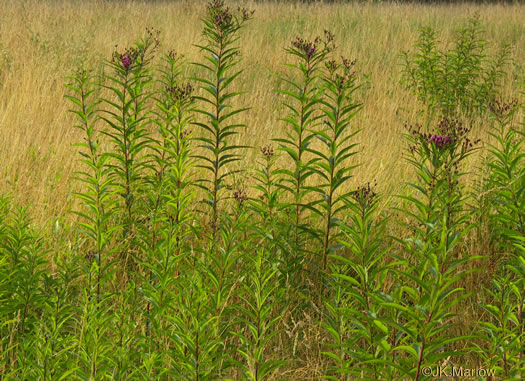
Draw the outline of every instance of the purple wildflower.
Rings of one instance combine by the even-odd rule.
[[[452,140],[449,136],[433,135],[430,138],[430,142],[435,144],[438,148],[442,148],[448,145],[452,142]]]
[[[427,144],[434,144],[439,150],[454,145],[454,149],[459,146],[464,153],[471,149],[481,141],[478,139],[473,141],[469,139],[468,135],[473,127],[464,127],[462,123],[458,120],[445,118],[440,120],[435,131],[440,135],[435,135],[422,132],[422,126],[418,124],[409,127],[405,122],[405,126],[416,139]],[[418,150],[417,145],[411,145],[409,148],[412,153]]]
[[[222,30],[226,29],[231,26],[233,20],[233,16],[229,8],[224,6],[224,1],[220,0],[216,0],[209,2],[207,7],[211,18],[216,27]]]
[[[170,50],[168,54],[168,57],[172,60],[176,60],[177,56],[177,54],[174,50]]]
[[[127,70],[128,70],[132,63],[132,58],[130,54],[129,53],[125,53],[120,55],[120,59],[123,67]]]
[[[292,42],[292,46],[294,47],[301,52],[305,54],[307,59],[309,59],[313,57],[316,52],[318,43],[319,43],[319,38],[316,38],[313,42],[307,41],[297,36],[295,41]]]
[[[518,104],[518,100],[516,99],[506,102],[500,99],[496,99],[489,104],[489,108],[496,117],[500,122],[504,121],[516,108]]]
[[[330,42],[334,41],[335,35],[330,31],[326,29],[324,31],[325,39],[327,43],[332,43]]]
[[[350,84],[352,84],[356,73],[352,69],[355,64],[355,60],[351,60],[341,56],[341,65],[334,60],[329,60],[325,65],[332,76],[332,79],[340,91],[342,90]]]
[[[330,60],[324,65],[326,66],[330,73],[334,73],[337,70],[338,66],[337,62],[334,60]]]

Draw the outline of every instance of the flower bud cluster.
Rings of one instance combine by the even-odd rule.
[[[449,136],[433,135],[430,138],[430,142],[435,144],[438,148],[442,148],[448,145],[452,142],[452,140]]]
[[[267,145],[262,147],[261,148],[261,152],[266,158],[270,159],[274,154],[274,150],[273,146],[269,145]]]
[[[189,83],[186,83],[182,84],[176,84],[176,85],[172,87],[166,88],[166,90],[171,96],[174,101],[183,101],[191,98],[191,95],[193,91],[193,86]]]
[[[377,184],[374,184],[372,187],[369,182],[359,187],[358,187],[356,191],[352,192],[352,196],[356,201],[360,203],[365,202],[369,202],[373,200],[377,195],[377,194],[374,190]]]

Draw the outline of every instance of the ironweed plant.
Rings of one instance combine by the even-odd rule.
[[[0,215],[3,219],[0,223],[1,247],[1,257],[0,264],[3,277],[0,297],[2,301],[0,313],[2,317],[1,333],[2,359],[0,364],[3,374],[12,377],[22,374],[26,379],[38,376],[33,369],[35,352],[32,347],[35,343],[35,334],[40,333],[39,320],[46,305],[47,296],[43,287],[46,259],[42,240],[30,226],[31,222],[27,208],[12,205],[9,198],[3,197],[0,200]]]
[[[242,71],[235,69],[239,63],[240,49],[238,45],[239,33],[245,22],[252,16],[252,12],[239,8],[239,14],[235,14],[220,0],[215,0],[208,3],[206,16],[202,21],[204,25],[203,33],[206,45],[197,45],[205,55],[206,63],[194,63],[208,75],[194,78],[198,83],[202,84],[201,89],[205,92],[204,96],[195,96],[201,106],[195,110],[206,118],[207,122],[194,122],[197,126],[201,127],[204,135],[197,137],[201,147],[209,155],[199,155],[200,162],[197,167],[203,168],[209,174],[210,178],[199,181],[207,196],[206,202],[211,208],[210,226],[213,233],[211,241],[215,240],[220,221],[220,205],[224,199],[224,192],[227,180],[235,171],[227,169],[227,164],[231,164],[241,160],[238,151],[242,147],[232,143],[233,138],[238,135],[240,129],[246,127],[244,124],[232,121],[233,117],[247,110],[247,108],[231,110],[231,101],[243,93],[231,89]]]
[[[356,73],[352,70],[355,62],[342,57],[340,64],[333,59],[326,63],[326,72],[323,77],[325,88],[325,97],[322,110],[324,117],[323,122],[326,128],[315,132],[315,136],[323,143],[326,152],[309,149],[320,159],[314,163],[313,169],[321,178],[320,184],[313,189],[322,197],[315,211],[324,219],[322,237],[321,269],[326,272],[329,255],[334,251],[337,240],[336,228],[337,218],[345,207],[344,202],[350,194],[338,191],[351,177],[350,173],[354,167],[348,165],[347,160],[356,154],[355,148],[357,144],[352,141],[359,130],[348,131],[351,127],[350,122],[359,110],[360,104],[355,101],[352,96],[357,88],[355,81]]]
[[[33,338],[30,342],[34,349],[35,355],[31,367],[34,371],[33,377],[40,379],[66,378],[73,374],[77,369],[73,364],[69,355],[70,351],[74,350],[76,345],[76,339],[73,328],[75,324],[74,320],[77,310],[76,304],[70,301],[78,299],[79,293],[75,281],[79,274],[76,269],[65,263],[56,275],[44,275],[43,289],[47,296],[44,303],[37,330]]]
[[[263,250],[258,250],[256,256],[247,263],[246,272],[247,279],[243,286],[245,290],[245,296],[240,298],[245,302],[237,306],[240,318],[239,324],[242,329],[234,334],[240,338],[241,344],[237,351],[244,357],[244,362],[240,364],[242,374],[244,379],[256,381],[265,379],[274,371],[287,363],[282,360],[267,360],[268,354],[268,345],[274,336],[278,334],[277,325],[282,316],[274,314],[280,304],[276,290],[280,286],[274,282],[277,271],[276,263],[268,259]]]
[[[179,267],[190,257],[190,249],[186,239],[190,236],[193,219],[190,205],[195,196],[194,191],[190,189],[193,164],[191,153],[189,125],[192,119],[191,109],[193,105],[192,85],[181,78],[182,57],[171,50],[164,58],[158,72],[160,77],[158,82],[160,90],[155,97],[157,111],[153,111],[153,122],[156,128],[156,133],[151,139],[151,167],[146,178],[148,189],[146,196],[149,213],[146,223],[142,224],[140,230],[141,248],[145,251],[146,259],[142,264],[149,271],[149,279],[144,285],[144,296],[148,301],[146,312],[147,325],[145,334],[149,337],[150,347],[155,350],[150,352],[153,361],[164,362],[168,354],[170,335],[167,329],[171,309],[170,305],[176,300],[171,290],[175,287]],[[156,374],[151,368],[149,373]]]
[[[97,108],[100,102],[96,97],[97,83],[87,70],[81,69],[70,79],[71,83],[66,85],[75,95],[65,95],[77,108],[70,111],[77,115],[80,123],[77,127],[85,134],[84,142],[76,145],[83,150],[79,152],[83,158],[79,161],[88,168],[84,171],[78,172],[76,179],[86,185],[85,192],[77,193],[77,197],[84,203],[86,211],[75,211],[83,220],[78,224],[90,240],[87,257],[90,263],[88,283],[91,287],[91,270],[95,278],[96,290],[96,296],[99,297],[104,289],[103,281],[104,275],[112,266],[112,262],[106,260],[112,250],[109,245],[116,227],[110,223],[117,210],[111,200],[115,192],[113,186],[113,177],[108,166],[109,156],[100,150],[100,132],[94,128],[97,121]]]
[[[489,288],[484,288],[489,297],[489,303],[483,307],[491,319],[480,322],[482,331],[483,345],[477,345],[480,356],[490,367],[499,371],[505,379],[523,378],[525,371],[524,338],[525,274],[525,251],[523,246],[525,209],[524,195],[525,189],[525,168],[523,161],[525,154],[522,149],[523,133],[511,124],[518,107],[516,101],[508,103],[496,101],[491,105],[494,124],[490,133],[495,143],[490,145],[486,162],[487,174],[485,181],[488,189],[480,196],[487,199],[488,204],[492,206],[489,212],[489,224],[492,234],[493,254],[496,258],[489,258],[498,266]]]
[[[115,196],[114,176],[109,166],[110,156],[100,150],[102,132],[94,128],[98,118],[98,106],[101,102],[97,97],[97,86],[101,85],[93,78],[88,70],[80,69],[71,79],[71,83],[66,86],[74,93],[70,96],[66,96],[77,108],[70,111],[76,114],[80,123],[76,127],[82,131],[85,137],[83,143],[78,144],[82,158],[81,162],[87,169],[78,173],[77,180],[86,185],[83,192],[77,193],[77,197],[83,202],[84,210],[75,212],[83,219],[78,224],[87,239],[85,257],[88,261],[83,267],[86,278],[79,303],[83,306],[79,311],[78,328],[79,337],[73,349],[76,353],[75,367],[71,369],[79,377],[93,378],[110,374],[111,363],[108,358],[113,346],[101,339],[111,326],[113,318],[111,310],[112,297],[109,295],[111,275],[115,268],[111,255],[116,249],[110,245],[119,226],[114,222],[117,211]]]
[[[272,253],[273,259],[282,263],[282,256],[276,253],[283,253],[283,245],[284,237],[280,236],[281,231],[280,227],[281,217],[278,210],[279,204],[279,187],[278,189],[279,175],[276,169],[276,153],[273,146],[270,144],[260,148],[262,160],[254,175],[255,184],[254,189],[259,193],[259,197],[252,197],[249,201],[249,207],[259,218],[261,222],[260,225],[255,225],[255,235],[265,242],[263,246]]]
[[[348,256],[332,254],[334,262],[330,267],[332,271],[328,282],[331,293],[326,304],[325,320],[322,324],[332,340],[325,343],[328,350],[323,353],[334,362],[326,369],[325,378],[335,380],[345,380],[357,377],[361,379],[393,379],[396,366],[394,362],[391,337],[395,334],[389,323],[391,317],[382,302],[394,300],[384,292],[388,271],[395,263],[386,264],[385,258],[389,248],[384,246],[385,234],[385,220],[378,222],[377,217],[377,208],[378,196],[369,183],[353,192],[345,202],[349,215],[347,221],[340,223],[341,234],[338,241],[348,249]]]
[[[285,265],[283,272],[287,283],[298,287],[305,258],[307,237],[317,237],[317,233],[305,219],[304,212],[312,208],[314,201],[307,201],[306,196],[313,191],[307,184],[307,179],[315,173],[313,166],[317,159],[308,152],[310,146],[316,136],[316,125],[319,121],[322,96],[321,86],[321,72],[328,55],[334,48],[333,35],[325,29],[324,38],[316,37],[312,42],[298,36],[287,49],[287,53],[296,59],[295,63],[286,65],[296,71],[298,77],[283,78],[284,82],[289,85],[290,89],[282,89],[278,91],[288,99],[284,104],[290,115],[282,119],[287,127],[286,138],[277,138],[273,140],[279,143],[279,150],[283,151],[292,160],[292,169],[282,168],[277,171],[281,176],[278,186],[290,201],[285,201],[281,207],[289,216],[291,221],[289,225],[292,236],[291,245],[284,259]]]
[[[102,131],[116,148],[107,154],[113,159],[109,166],[117,186],[117,191],[123,201],[117,205],[117,211],[125,211],[119,214],[121,218],[120,224],[123,237],[125,241],[122,250],[126,268],[131,257],[133,262],[139,260],[134,242],[136,236],[137,222],[140,215],[141,200],[140,196],[143,192],[140,188],[144,186],[144,173],[148,163],[147,156],[143,153],[150,144],[148,126],[150,122],[147,107],[149,99],[153,94],[147,89],[152,85],[152,77],[149,65],[151,59],[150,55],[158,45],[158,41],[149,30],[148,36],[134,47],[128,49],[123,53],[114,52],[113,60],[106,63],[112,74],[106,74],[104,87],[116,98],[102,98],[102,102],[108,109],[103,111],[105,116],[101,116],[102,120],[107,124],[108,128]]]
[[[211,208],[207,229],[211,233],[203,235],[209,240],[208,248],[200,248],[204,261],[203,283],[208,291],[209,307],[215,322],[213,333],[221,346],[210,355],[213,363],[217,365],[216,377],[223,377],[225,370],[231,366],[232,357],[235,352],[230,327],[233,321],[231,309],[240,274],[235,271],[240,260],[240,237],[244,235],[242,212],[231,217],[224,205],[227,198],[228,179],[240,171],[230,167],[240,160],[239,150],[245,147],[235,143],[235,138],[246,125],[236,120],[247,108],[232,109],[232,101],[243,93],[233,89],[243,71],[236,69],[240,61],[240,48],[238,43],[240,30],[254,13],[243,8],[233,11],[220,0],[215,0],[208,3],[205,17],[202,19],[205,44],[198,46],[204,54],[205,63],[199,62],[194,64],[203,69],[204,74],[195,78],[204,94],[195,97],[198,105],[196,112],[206,120],[194,122],[202,132],[196,139],[199,143],[199,147],[204,153],[196,156],[197,166],[205,171],[207,178],[198,179],[199,186],[204,190],[206,197],[205,203]],[[238,192],[234,197],[241,205],[245,196]]]
[[[409,255],[401,266],[396,269],[400,279],[400,294],[391,302],[384,302],[383,306],[396,310],[399,319],[390,322],[397,332],[392,350],[398,353],[395,358],[396,366],[402,377],[410,377],[419,380],[426,376],[421,371],[427,366],[434,366],[451,356],[457,356],[461,352],[453,347],[454,343],[468,339],[470,335],[446,335],[456,325],[453,307],[469,297],[459,282],[469,271],[464,269],[466,263],[477,257],[467,256],[461,251],[462,239],[473,226],[468,222],[473,212],[466,207],[467,198],[463,181],[465,173],[461,171],[466,158],[473,153],[475,143],[469,139],[470,128],[463,127],[462,123],[456,120],[443,119],[433,133],[423,133],[420,126],[410,129],[410,134],[406,135],[409,145],[408,161],[416,172],[417,182],[407,184],[414,190],[414,195],[400,196],[409,203],[401,212],[409,216],[411,222],[406,228],[413,233],[406,239],[398,239]]]
[[[202,20],[203,42],[198,46],[202,56],[190,78],[184,76],[187,67],[182,55],[171,51],[160,53],[159,33],[151,29],[128,49],[115,51],[98,76],[87,67],[74,71],[66,86],[79,142],[75,220],[71,240],[59,243],[34,227],[27,207],[16,206],[9,197],[0,196],[0,379],[47,380],[268,380],[318,377],[334,380],[370,380],[431,379],[424,369],[456,365],[486,367],[502,380],[524,378],[525,241],[523,237],[525,173],[522,126],[514,126],[517,104],[498,103],[496,95],[508,54],[506,46],[494,58],[487,58],[479,20],[473,18],[458,35],[454,49],[440,50],[433,30],[422,30],[416,55],[405,54],[405,81],[427,107],[428,126],[411,128],[408,134],[408,162],[415,177],[395,210],[371,183],[354,189],[359,132],[355,120],[362,107],[358,97],[359,80],[353,60],[335,58],[334,36],[328,31],[312,41],[298,36],[286,49],[290,69],[279,92],[285,107],[283,132],[261,149],[256,169],[244,170],[244,93],[238,90],[242,81],[241,32],[253,13],[244,9],[231,10],[220,0],[209,1]],[[469,118],[488,109],[494,118],[482,173],[484,188],[477,194],[467,186],[465,169],[478,141],[470,141]],[[474,268],[487,259],[466,252],[475,212],[486,225],[491,271]],[[477,270],[488,279],[479,288],[477,304],[466,289],[466,275]],[[459,322],[458,310],[462,302],[473,318],[474,333]],[[477,213],[469,202],[473,193],[483,203],[485,210]]]
[[[494,116],[495,122],[489,134],[494,138],[495,144],[491,144],[488,151],[489,157],[487,164],[489,175],[487,179],[488,189],[486,196],[495,207],[494,212],[490,215],[495,240],[510,241],[513,235],[525,235],[525,212],[524,189],[525,168],[523,161],[525,154],[522,149],[523,139],[523,133],[512,125],[512,119],[517,109],[517,102],[504,103],[496,100],[491,106],[491,110]]]
[[[214,315],[214,311],[211,303],[208,289],[199,270],[192,273],[181,275],[177,283],[178,292],[176,294],[176,300],[179,307],[177,313],[170,314],[172,338],[174,348],[170,352],[170,357],[174,359],[175,365],[174,376],[181,376],[186,379],[199,380],[215,379],[218,375],[221,356],[216,355],[222,352],[223,344],[217,334],[217,324],[218,317]]]

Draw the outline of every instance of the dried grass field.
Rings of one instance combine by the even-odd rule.
[[[53,218],[65,216],[72,205],[71,193],[76,185],[70,180],[76,164],[76,149],[71,145],[79,140],[79,132],[72,128],[74,117],[67,112],[69,105],[63,100],[65,79],[79,63],[99,64],[110,57],[115,45],[125,46],[141,35],[146,27],[152,26],[161,31],[162,51],[174,49],[190,62],[199,59],[199,49],[193,46],[201,41],[201,27],[199,21],[206,2],[111,2],[9,1],[4,4],[1,18],[0,65],[2,93],[0,100],[0,154],[3,162],[2,191],[12,193],[17,200],[32,203],[37,223],[54,223]],[[443,44],[450,43],[454,32],[469,17],[479,12],[490,47],[495,49],[503,42],[511,43],[513,64],[509,66],[503,90],[507,97],[519,97],[519,81],[523,79],[525,56],[525,8],[521,6],[489,5],[410,5],[394,4],[372,5],[341,5],[266,3],[251,4],[257,14],[242,34],[243,79],[240,85],[247,93],[241,103],[252,108],[246,116],[248,127],[239,138],[256,146],[265,145],[283,125],[278,122],[283,110],[279,96],[275,92],[288,59],[283,51],[296,35],[315,37],[326,27],[335,34],[341,53],[357,60],[356,64],[362,76],[362,101],[365,106],[356,123],[363,131],[360,138],[362,146],[361,166],[355,182],[377,178],[382,191],[395,194],[405,167],[401,159],[403,146],[400,139],[404,122],[414,120],[419,106],[400,84],[400,52],[414,48],[419,27],[430,25],[438,30]]]

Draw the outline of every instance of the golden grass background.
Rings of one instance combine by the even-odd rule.
[[[73,192],[76,186],[72,176],[77,167],[78,153],[73,144],[82,140],[81,133],[72,127],[77,121],[67,111],[71,104],[64,99],[66,79],[79,64],[98,66],[103,59],[109,59],[117,43],[122,48],[129,45],[142,36],[146,27],[151,26],[160,30],[161,52],[174,49],[190,62],[201,59],[199,49],[193,45],[202,41],[200,18],[205,8],[206,1],[152,2],[54,1],[5,1],[0,1],[0,152],[0,192],[10,193],[17,202],[31,204],[36,226],[53,227],[57,219],[71,219],[70,209],[74,207]],[[525,44],[525,5],[474,5],[330,4],[266,3],[242,2],[255,10],[254,19],[242,30],[243,89],[249,93],[241,99],[242,105],[253,108],[243,116],[248,127],[241,139],[257,147],[282,133],[283,125],[278,119],[283,116],[282,99],[275,92],[289,60],[284,50],[296,35],[313,37],[328,29],[335,33],[339,52],[356,60],[364,85],[358,92],[365,107],[355,121],[355,127],[363,129],[358,139],[362,149],[358,160],[362,165],[356,173],[355,184],[376,179],[380,190],[387,194],[395,194],[408,169],[402,158],[404,146],[401,136],[404,121],[415,122],[419,108],[414,98],[404,90],[400,82],[400,52],[414,47],[419,26],[434,26],[443,45],[450,44],[456,30],[475,14],[479,14],[486,32],[489,49],[497,48],[504,42],[512,43],[512,64],[508,66],[504,92],[506,97],[520,98],[519,84],[524,82]],[[248,154],[244,166],[252,165],[258,149]],[[487,135],[479,129],[478,136]]]

